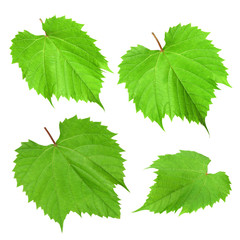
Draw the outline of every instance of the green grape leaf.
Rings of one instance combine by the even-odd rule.
[[[180,151],[180,153],[173,155],[158,156],[160,158],[152,164],[151,168],[157,169],[157,178],[155,179],[155,183],[151,188],[148,198],[142,207],[136,211],[144,210],[148,210],[155,213],[169,212],[172,211],[176,212],[178,209],[182,208],[180,215],[184,213],[189,213],[196,211],[200,208],[204,208],[209,205],[212,207],[214,203],[218,202],[221,198],[224,202],[231,189],[229,178],[224,172],[219,172],[215,174],[211,174],[207,173],[207,169],[210,159],[198,153],[190,151]]]
[[[119,83],[125,83],[129,93],[129,100],[133,100],[136,106],[137,111],[141,110],[145,117],[149,117],[151,121],[155,121],[163,128],[162,120],[166,114],[172,119],[177,116],[182,119],[186,118],[189,122],[193,121],[201,124],[207,129],[205,119],[211,103],[211,99],[215,97],[214,90],[218,88],[216,83],[221,83],[230,86],[227,80],[227,75],[226,68],[223,64],[223,59],[219,57],[218,53],[220,50],[214,47],[210,40],[205,39],[209,33],[204,32],[197,28],[190,25],[181,26],[180,24],[175,27],[169,29],[165,36],[166,45],[162,48],[156,36],[153,34],[157,41],[161,50],[152,50],[140,45],[133,47],[122,57],[123,61],[119,66],[120,68],[119,72],[120,76]]]
[[[125,161],[119,153],[123,151],[112,137],[116,135],[106,129],[106,127],[97,122],[93,122],[88,119],[79,119],[75,116],[60,123],[60,138],[55,142],[46,128],[46,130],[54,143],[47,146],[40,145],[32,141],[22,143],[21,147],[16,150],[18,154],[14,164],[16,164],[14,169],[17,186],[23,185],[23,191],[27,194],[29,201],[34,201],[39,208],[40,206],[49,217],[59,223],[62,230],[64,220],[66,216],[70,211],[78,213],[81,217],[82,213],[94,214],[103,217],[107,217],[120,218],[120,208],[117,195],[114,191],[114,187],[118,184],[127,189],[123,180],[124,175],[123,173],[124,169],[123,162]]]
[[[84,25],[63,17],[58,18],[54,17],[46,20],[42,25],[45,35],[34,35],[27,31],[19,32],[12,41],[11,51],[12,59],[12,63],[18,63],[22,71],[23,79],[26,78],[30,89],[34,88],[38,93],[49,100],[52,105],[51,99],[54,94],[58,100],[62,96],[68,99],[72,98],[77,101],[82,100],[88,102],[95,102],[103,107],[99,99],[99,95],[102,84],[102,70],[111,71],[108,67],[107,62],[94,44],[95,40],[89,37],[82,29]]]

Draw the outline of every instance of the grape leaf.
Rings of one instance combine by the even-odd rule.
[[[114,191],[116,183],[127,189],[123,180],[124,174],[123,159],[119,153],[123,151],[112,137],[115,135],[105,127],[96,122],[92,122],[88,119],[79,119],[75,116],[60,123],[60,138],[55,142],[47,130],[54,144],[43,146],[31,141],[22,143],[21,147],[16,150],[18,154],[14,164],[16,164],[14,169],[17,186],[23,185],[23,191],[27,194],[29,201],[34,201],[39,208],[40,206],[49,217],[59,223],[62,230],[64,220],[67,214],[71,211],[79,214],[84,213],[93,214],[107,217],[120,218],[120,208],[117,195]]]
[[[213,206],[213,204],[221,199],[224,201],[231,189],[230,184],[231,184],[227,175],[223,172],[219,172],[215,174],[207,174],[207,167],[210,162],[210,159],[198,153],[190,151],[179,151],[181,152],[174,155],[159,156],[159,158],[152,164],[151,168],[157,169],[157,178],[155,179],[155,183],[151,188],[148,198],[142,207],[136,211],[147,210],[157,213],[168,212],[172,211],[176,212],[178,209],[182,208],[180,215],[184,213],[189,213],[196,211],[200,208],[204,208],[208,205]]]
[[[62,96],[68,99],[72,98],[77,101],[82,100],[88,102],[95,102],[103,107],[99,99],[99,95],[102,84],[102,69],[110,71],[108,67],[107,62],[104,57],[100,54],[99,49],[94,45],[95,40],[89,37],[82,29],[84,25],[63,17],[58,18],[53,17],[47,20],[41,25],[46,35],[34,35],[27,31],[19,32],[12,41],[11,51],[12,59],[12,63],[18,63],[22,71],[23,78],[26,78],[30,89],[34,88],[38,93],[49,100],[52,105],[51,99],[54,94],[58,100]]]
[[[190,25],[181,26],[180,24],[175,27],[169,29],[165,36],[166,45],[162,48],[154,33],[153,34],[157,41],[161,50],[152,50],[140,45],[133,47],[122,57],[123,61],[119,66],[120,68],[119,72],[120,76],[119,83],[125,83],[129,93],[129,100],[133,100],[136,106],[137,111],[141,110],[145,117],[149,117],[151,121],[155,121],[163,128],[162,120],[166,114],[172,119],[177,116],[182,119],[186,118],[189,122],[193,121],[201,124],[207,129],[205,119],[211,103],[211,99],[215,97],[214,93],[214,89],[218,89],[217,83],[221,83],[230,86],[227,80],[227,74],[226,69],[222,63],[223,59],[219,57],[218,53],[220,50],[214,47],[210,41],[206,39],[209,33],[202,31],[196,27]]]

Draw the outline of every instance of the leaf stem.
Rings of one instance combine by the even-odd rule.
[[[39,21],[40,19],[41,24],[43,24],[43,21],[40,17]],[[45,37],[48,37],[46,33],[45,31]]]
[[[52,141],[54,145],[54,146],[58,146],[57,145],[53,138],[45,126],[44,128],[45,130],[49,136]]]
[[[163,49],[158,39],[154,33],[152,31],[152,34],[157,42],[160,48],[160,51],[163,52]]]

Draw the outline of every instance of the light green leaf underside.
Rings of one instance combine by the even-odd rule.
[[[179,25],[169,30],[165,37],[165,45],[162,53],[158,50],[150,50],[140,45],[133,47],[122,57],[123,61],[119,66],[120,70],[119,72],[120,76],[119,83],[125,83],[129,93],[129,99],[134,101],[137,111],[141,110],[145,117],[149,117],[153,121],[155,121],[163,128],[162,120],[166,114],[172,119],[175,115],[182,119],[185,117],[189,122],[193,121],[199,123],[206,127],[205,119],[211,103],[211,99],[215,97],[214,90],[217,89],[217,83],[222,83],[228,86],[226,69],[222,63],[223,59],[220,58],[218,54],[219,49],[215,48],[206,38],[208,34],[195,27]]]
[[[64,17],[58,18],[54,17],[46,20],[42,25],[46,35],[37,36],[32,34],[27,31],[19,32],[12,41],[11,52],[14,63],[18,63],[23,73],[23,78],[26,78],[30,89],[34,88],[38,94],[41,94],[51,102],[52,95],[55,95],[58,100],[61,96],[71,99],[95,102],[102,106],[99,97],[100,90],[102,86],[102,69],[110,71],[108,67],[107,62],[104,57],[100,54],[99,50],[94,43],[95,41],[80,29],[84,26]]]
[[[119,153],[123,151],[112,137],[116,134],[112,133],[99,123],[92,122],[88,119],[81,120],[75,117],[60,123],[60,136],[57,142],[57,147],[53,145],[43,146],[31,141],[22,143],[21,147],[16,150],[18,154],[15,161],[16,165],[14,171],[18,186],[23,185],[23,190],[27,195],[30,201],[36,202],[37,207],[41,207],[49,217],[59,223],[62,230],[64,220],[66,216],[70,211],[78,213],[81,217],[82,213],[94,214],[100,216],[118,218],[120,217],[120,208],[117,194],[113,191],[116,183],[127,189],[123,180],[124,174],[123,159]]]
[[[142,207],[136,211],[147,210],[155,213],[170,212],[175,212],[181,208],[180,214],[196,211],[200,208],[204,208],[209,205],[212,207],[214,203],[218,202],[221,198],[224,202],[231,189],[229,178],[224,172],[219,172],[215,174],[208,174],[207,169],[210,159],[198,153],[189,151],[180,151],[180,154],[160,156],[158,160],[154,162],[151,168],[157,169],[155,183],[151,188],[148,198]]]

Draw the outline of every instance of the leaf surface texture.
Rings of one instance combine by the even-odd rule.
[[[190,151],[181,151],[178,154],[161,156],[150,167],[156,169],[157,178],[155,179],[155,183],[151,188],[148,198],[142,207],[136,211],[144,210],[148,210],[155,213],[170,212],[175,212],[181,208],[180,214],[196,211],[200,208],[204,208],[209,205],[212,207],[214,203],[218,202],[221,198],[224,202],[231,189],[229,178],[224,172],[219,172],[215,174],[211,174],[207,173],[208,164],[210,163],[210,159],[198,153]]]
[[[65,217],[70,211],[78,213],[81,217],[82,213],[94,214],[100,216],[118,218],[120,217],[120,208],[117,195],[114,190],[115,185],[119,184],[127,189],[123,180],[124,174],[123,159],[119,153],[123,151],[112,137],[115,135],[105,127],[96,122],[92,122],[88,119],[80,119],[73,117],[60,123],[60,138],[56,141],[57,147],[53,144],[47,146],[43,146],[31,141],[22,143],[21,147],[16,150],[18,154],[15,162],[16,164],[14,170],[18,186],[23,185],[23,190],[27,195],[30,201],[36,202],[37,207],[41,207],[49,217],[59,223],[62,229]]]
[[[136,106],[137,111],[141,110],[145,116],[156,122],[163,128],[162,120],[166,114],[172,119],[176,116],[182,119],[186,118],[189,122],[193,121],[201,124],[207,129],[205,119],[211,103],[211,99],[215,97],[214,90],[218,89],[217,84],[220,83],[228,85],[226,68],[223,64],[223,59],[219,57],[218,53],[220,50],[214,47],[210,40],[205,39],[209,33],[204,32],[196,27],[192,27],[190,24],[182,26],[180,24],[170,29],[165,35],[165,45],[162,52],[159,50],[152,50],[140,45],[131,48],[122,58],[122,62],[119,66],[120,68],[119,72],[120,76],[119,83],[125,83],[129,93],[129,100],[133,100]]]
[[[50,101],[54,94],[58,100],[62,96],[68,99],[72,98],[77,101],[82,100],[88,102],[95,102],[102,107],[99,97],[100,90],[102,86],[102,70],[111,71],[108,67],[107,62],[94,44],[95,40],[89,37],[82,29],[83,25],[64,17],[57,18],[53,17],[45,21],[42,25],[45,35],[34,35],[27,31],[19,32],[12,41],[11,51],[13,63],[18,63],[22,71],[23,78],[27,81],[30,89],[34,88],[37,92]]]

